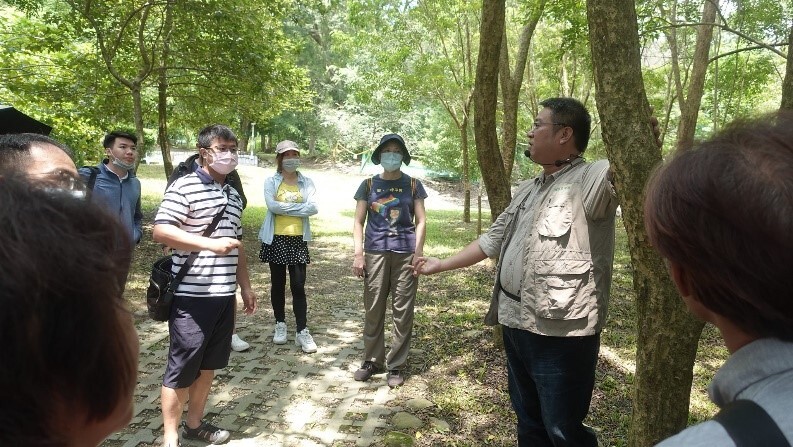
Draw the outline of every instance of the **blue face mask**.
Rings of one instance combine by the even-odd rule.
[[[385,152],[380,154],[380,162],[382,166],[385,171],[390,172],[397,171],[401,166],[403,157],[401,153],[389,152]]]

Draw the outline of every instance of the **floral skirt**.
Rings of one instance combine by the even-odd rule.
[[[310,257],[307,242],[303,240],[302,236],[277,235],[276,233],[271,244],[266,244],[262,243],[258,258],[265,263],[271,263],[285,265],[310,264]]]

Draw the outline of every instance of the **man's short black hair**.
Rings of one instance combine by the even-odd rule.
[[[215,139],[219,139],[227,141],[233,141],[238,144],[238,139],[232,130],[227,126],[218,124],[214,124],[205,127],[199,132],[197,140],[197,148],[209,148]]]
[[[131,140],[135,144],[137,144],[137,136],[131,133],[123,131],[115,130],[107,134],[106,134],[103,140],[103,148],[112,148],[114,143],[117,138],[125,138]]]
[[[557,97],[543,100],[540,105],[551,110],[554,122],[564,123],[567,126],[573,129],[574,139],[576,148],[581,154],[587,149],[591,128],[591,117],[585,106],[579,101],[573,98],[565,97]]]
[[[10,170],[12,171],[17,169],[28,161],[29,154],[32,146],[37,143],[50,144],[59,148],[65,152],[71,158],[73,158],[72,151],[65,145],[47,136],[34,133],[21,133],[17,134],[4,134],[0,135],[0,171]]]

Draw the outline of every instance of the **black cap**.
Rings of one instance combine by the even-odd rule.
[[[400,147],[403,157],[403,162],[406,166],[410,163],[411,157],[406,147],[405,143],[403,139],[400,135],[396,134],[387,134],[382,137],[378,146],[377,146],[372,154],[371,159],[372,163],[376,165],[380,164],[380,154],[384,145],[389,142],[393,140],[399,143]]]

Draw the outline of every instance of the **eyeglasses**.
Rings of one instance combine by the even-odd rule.
[[[564,126],[562,127],[569,126],[565,123],[557,122],[549,122],[547,123],[538,121],[534,121],[532,126],[531,131],[535,131],[542,126],[545,125]]]
[[[223,153],[229,152],[233,154],[237,154],[238,152],[238,147],[234,146],[235,147],[209,147],[204,149],[211,149],[211,150]]]
[[[79,177],[77,177],[67,171],[60,170],[53,172],[32,174],[31,176],[36,177],[45,189],[52,190],[59,190],[67,192],[72,192],[82,194],[87,191],[87,187],[83,180]]]

